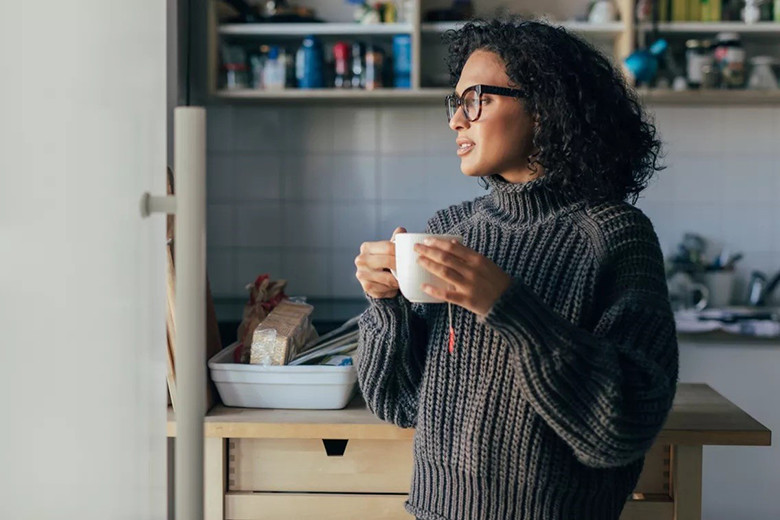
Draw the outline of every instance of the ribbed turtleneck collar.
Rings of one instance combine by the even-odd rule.
[[[497,174],[484,177],[491,190],[489,198],[491,209],[496,212],[496,217],[500,220],[513,223],[529,223],[542,220],[564,208],[577,202],[579,200],[565,195],[554,187],[547,176],[521,183],[509,183]]]

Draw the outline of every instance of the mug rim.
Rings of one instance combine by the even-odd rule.
[[[393,239],[394,241],[397,237],[402,236],[416,237],[425,236],[435,237],[456,238],[463,239],[462,235],[451,234],[447,233],[398,233]]]

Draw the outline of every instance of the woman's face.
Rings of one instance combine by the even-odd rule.
[[[528,157],[535,151],[532,143],[534,120],[526,111],[522,99],[492,94],[482,94],[482,109],[479,118],[470,123],[460,107],[448,125],[457,133],[457,153],[461,159],[461,169],[464,175],[478,177],[499,173],[507,182],[526,182],[539,177],[544,172],[539,164],[535,165],[536,174],[528,168]],[[456,93],[460,96],[467,87],[480,84],[512,88],[502,60],[496,53],[483,50],[475,50],[465,64],[456,87]]]

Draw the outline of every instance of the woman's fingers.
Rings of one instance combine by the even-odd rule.
[[[384,286],[389,289],[398,289],[398,281],[394,278],[390,272],[369,270],[361,268],[357,268],[356,276],[361,283],[367,283]]]
[[[398,226],[393,232],[391,240],[395,238],[396,234],[403,233],[407,233],[407,230],[403,227]]]
[[[433,259],[422,256],[420,256],[417,261],[423,267],[430,272],[443,280],[448,282],[458,288],[461,288],[465,286],[468,280],[465,272],[448,264],[441,263]]]
[[[374,298],[384,298],[396,296],[398,289],[398,283],[394,276],[390,273],[390,269],[395,268],[395,243],[391,240],[368,242],[361,243],[360,254],[356,257],[354,262],[357,268],[356,276],[365,292]],[[394,231],[392,236],[393,240],[398,233],[406,233],[406,229],[398,226]]]
[[[356,276],[364,292],[370,296],[376,298],[390,298],[396,296],[398,292],[398,284],[394,277],[388,272],[358,269],[356,273]]]
[[[355,265],[359,268],[381,271],[387,269],[395,269],[395,255],[380,255],[362,254],[355,258]]]
[[[415,251],[419,254],[421,258],[428,258],[438,263],[457,268],[460,267],[465,267],[465,262],[459,257],[446,250],[437,247],[427,246],[420,244],[415,244]]]
[[[458,305],[466,307],[466,295],[451,289],[445,289],[427,284],[423,284],[422,289],[428,294],[438,299]]]
[[[394,255],[395,251],[395,246],[393,242],[385,240],[386,241],[366,242],[361,243],[360,254],[373,255]]]
[[[441,251],[448,254],[453,258],[458,260],[464,263],[469,264],[477,260],[481,255],[472,249],[465,246],[455,240],[448,240],[436,238],[430,238],[430,244],[418,244],[423,248],[430,250],[434,250]]]

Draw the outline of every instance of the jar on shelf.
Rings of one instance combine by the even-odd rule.
[[[746,55],[739,36],[737,33],[718,33],[716,46],[714,52],[715,62],[720,72],[721,87],[725,88],[736,89],[745,87],[745,63]]]
[[[714,64],[714,57],[711,48],[711,42],[707,40],[690,39],[686,41],[686,77],[689,88],[701,88],[703,83],[703,69]]]
[[[771,67],[775,62],[774,58],[770,56],[756,56],[751,59],[752,71],[748,83],[748,88],[755,90],[778,90],[778,81]]]
[[[232,90],[245,89],[249,87],[248,76],[248,69],[245,63],[229,63],[224,65],[225,74],[224,83],[225,89]]]
[[[230,90],[244,89],[249,87],[249,71],[246,62],[246,53],[244,49],[238,46],[232,46],[223,44],[221,48],[222,58],[222,74],[221,83],[224,88]]]

